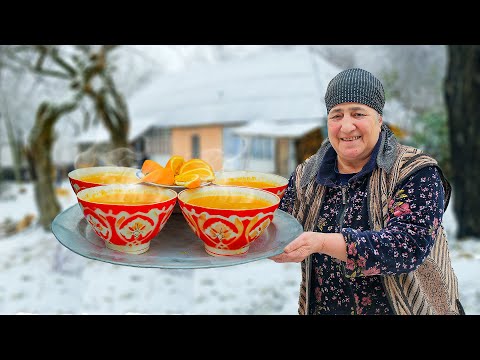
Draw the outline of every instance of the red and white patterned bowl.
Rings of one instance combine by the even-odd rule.
[[[170,216],[177,201],[177,195],[175,191],[147,185],[133,184],[111,184],[84,189],[78,192],[77,197],[85,218],[97,235],[103,239],[107,248],[129,254],[140,254],[145,252],[149,249],[151,240],[162,230]],[[95,197],[102,194],[116,195],[120,199],[125,196],[133,196],[137,194],[141,196],[150,195],[161,198],[152,203],[104,203],[96,202]]]
[[[256,240],[273,221],[275,210],[279,207],[280,198],[276,195],[265,190],[246,187],[230,186],[220,186],[212,185],[204,187],[184,190],[178,194],[178,203],[183,215],[190,227],[199,238],[204,242],[204,246],[207,253],[214,256],[226,256],[243,254],[247,252],[251,243]],[[239,196],[262,200],[268,203],[264,206],[247,209],[227,209],[211,205],[202,206],[190,204],[192,200],[211,196],[215,196],[218,201],[226,200],[229,196]]]
[[[268,173],[245,170],[239,170],[237,171],[226,171],[216,172],[213,184],[217,185],[236,186],[244,186],[263,189],[277,195],[282,198],[288,185],[288,179],[279,175]],[[270,185],[259,185],[260,181],[262,183],[267,183]]]
[[[76,195],[81,190],[97,186],[111,184],[111,182],[106,181],[88,181],[84,180],[86,177],[112,175],[109,180],[112,181],[112,177],[116,177],[115,183],[119,183],[126,184],[138,182],[137,173],[141,170],[131,167],[109,166],[100,166],[96,167],[90,167],[80,168],[73,170],[68,173],[68,177],[71,185]]]

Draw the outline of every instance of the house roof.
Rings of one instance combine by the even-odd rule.
[[[241,127],[235,128],[233,132],[241,136],[261,136],[277,138],[279,137],[286,138],[298,138],[303,136],[313,130],[321,127],[322,119],[313,119],[313,121],[306,121],[300,120],[296,122],[277,122],[273,124],[270,122],[253,122]]]
[[[262,123],[281,120],[286,121],[291,120],[297,122],[301,119],[318,119],[320,127],[325,115],[324,96],[323,92],[330,79],[341,70],[317,56],[311,55],[307,47],[288,48],[266,49],[244,58],[215,64],[197,65],[179,73],[157,76],[146,86],[131,97],[128,101],[132,124],[129,139],[133,139],[145,132],[150,126],[161,127],[181,127],[217,124],[232,125],[240,121],[252,123],[239,132],[245,133]],[[106,130],[101,125],[81,135],[76,142],[101,142],[109,138]],[[297,133],[302,134],[303,130],[298,129]]]

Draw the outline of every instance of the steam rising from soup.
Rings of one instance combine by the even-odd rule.
[[[82,181],[89,182],[97,184],[130,184],[138,182],[138,179],[132,175],[116,173],[103,173],[99,174],[95,174],[82,176],[80,179]]]
[[[195,198],[188,200],[188,204],[199,206],[212,208],[227,209],[256,209],[268,207],[273,204],[269,201],[252,196],[240,195],[235,195],[223,195],[222,196],[214,195],[206,196]]]
[[[120,204],[135,205],[156,203],[168,200],[170,197],[166,195],[156,193],[142,192],[132,192],[119,190],[117,191],[112,191],[108,192],[102,191],[97,192],[85,197],[85,200],[96,203],[111,204]]]
[[[263,181],[262,180],[258,180],[254,177],[239,177],[237,178],[229,178],[219,179],[215,181],[216,184],[221,185],[244,186],[258,188],[262,189],[279,186],[276,183]]]

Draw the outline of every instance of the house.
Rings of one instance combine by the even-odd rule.
[[[311,53],[307,47],[289,48],[267,49],[244,58],[221,63],[197,65],[182,72],[156,77],[146,86],[127,100],[131,117],[130,143],[140,160],[142,154],[164,165],[171,155],[182,155],[185,159],[201,158],[209,162],[215,170],[254,170],[275,173],[288,177],[298,163],[316,151],[325,136],[326,112],[323,97],[329,80],[342,70]],[[86,151],[95,144],[109,141],[108,132],[100,125],[81,135],[77,140],[79,151]]]

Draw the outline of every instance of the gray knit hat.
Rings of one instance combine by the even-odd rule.
[[[329,82],[325,96],[325,103],[327,110],[327,114],[336,105],[347,102],[354,102],[366,105],[376,110],[382,116],[385,99],[384,89],[382,83],[373,75],[369,72],[365,70],[357,68],[353,68],[342,71]]]

